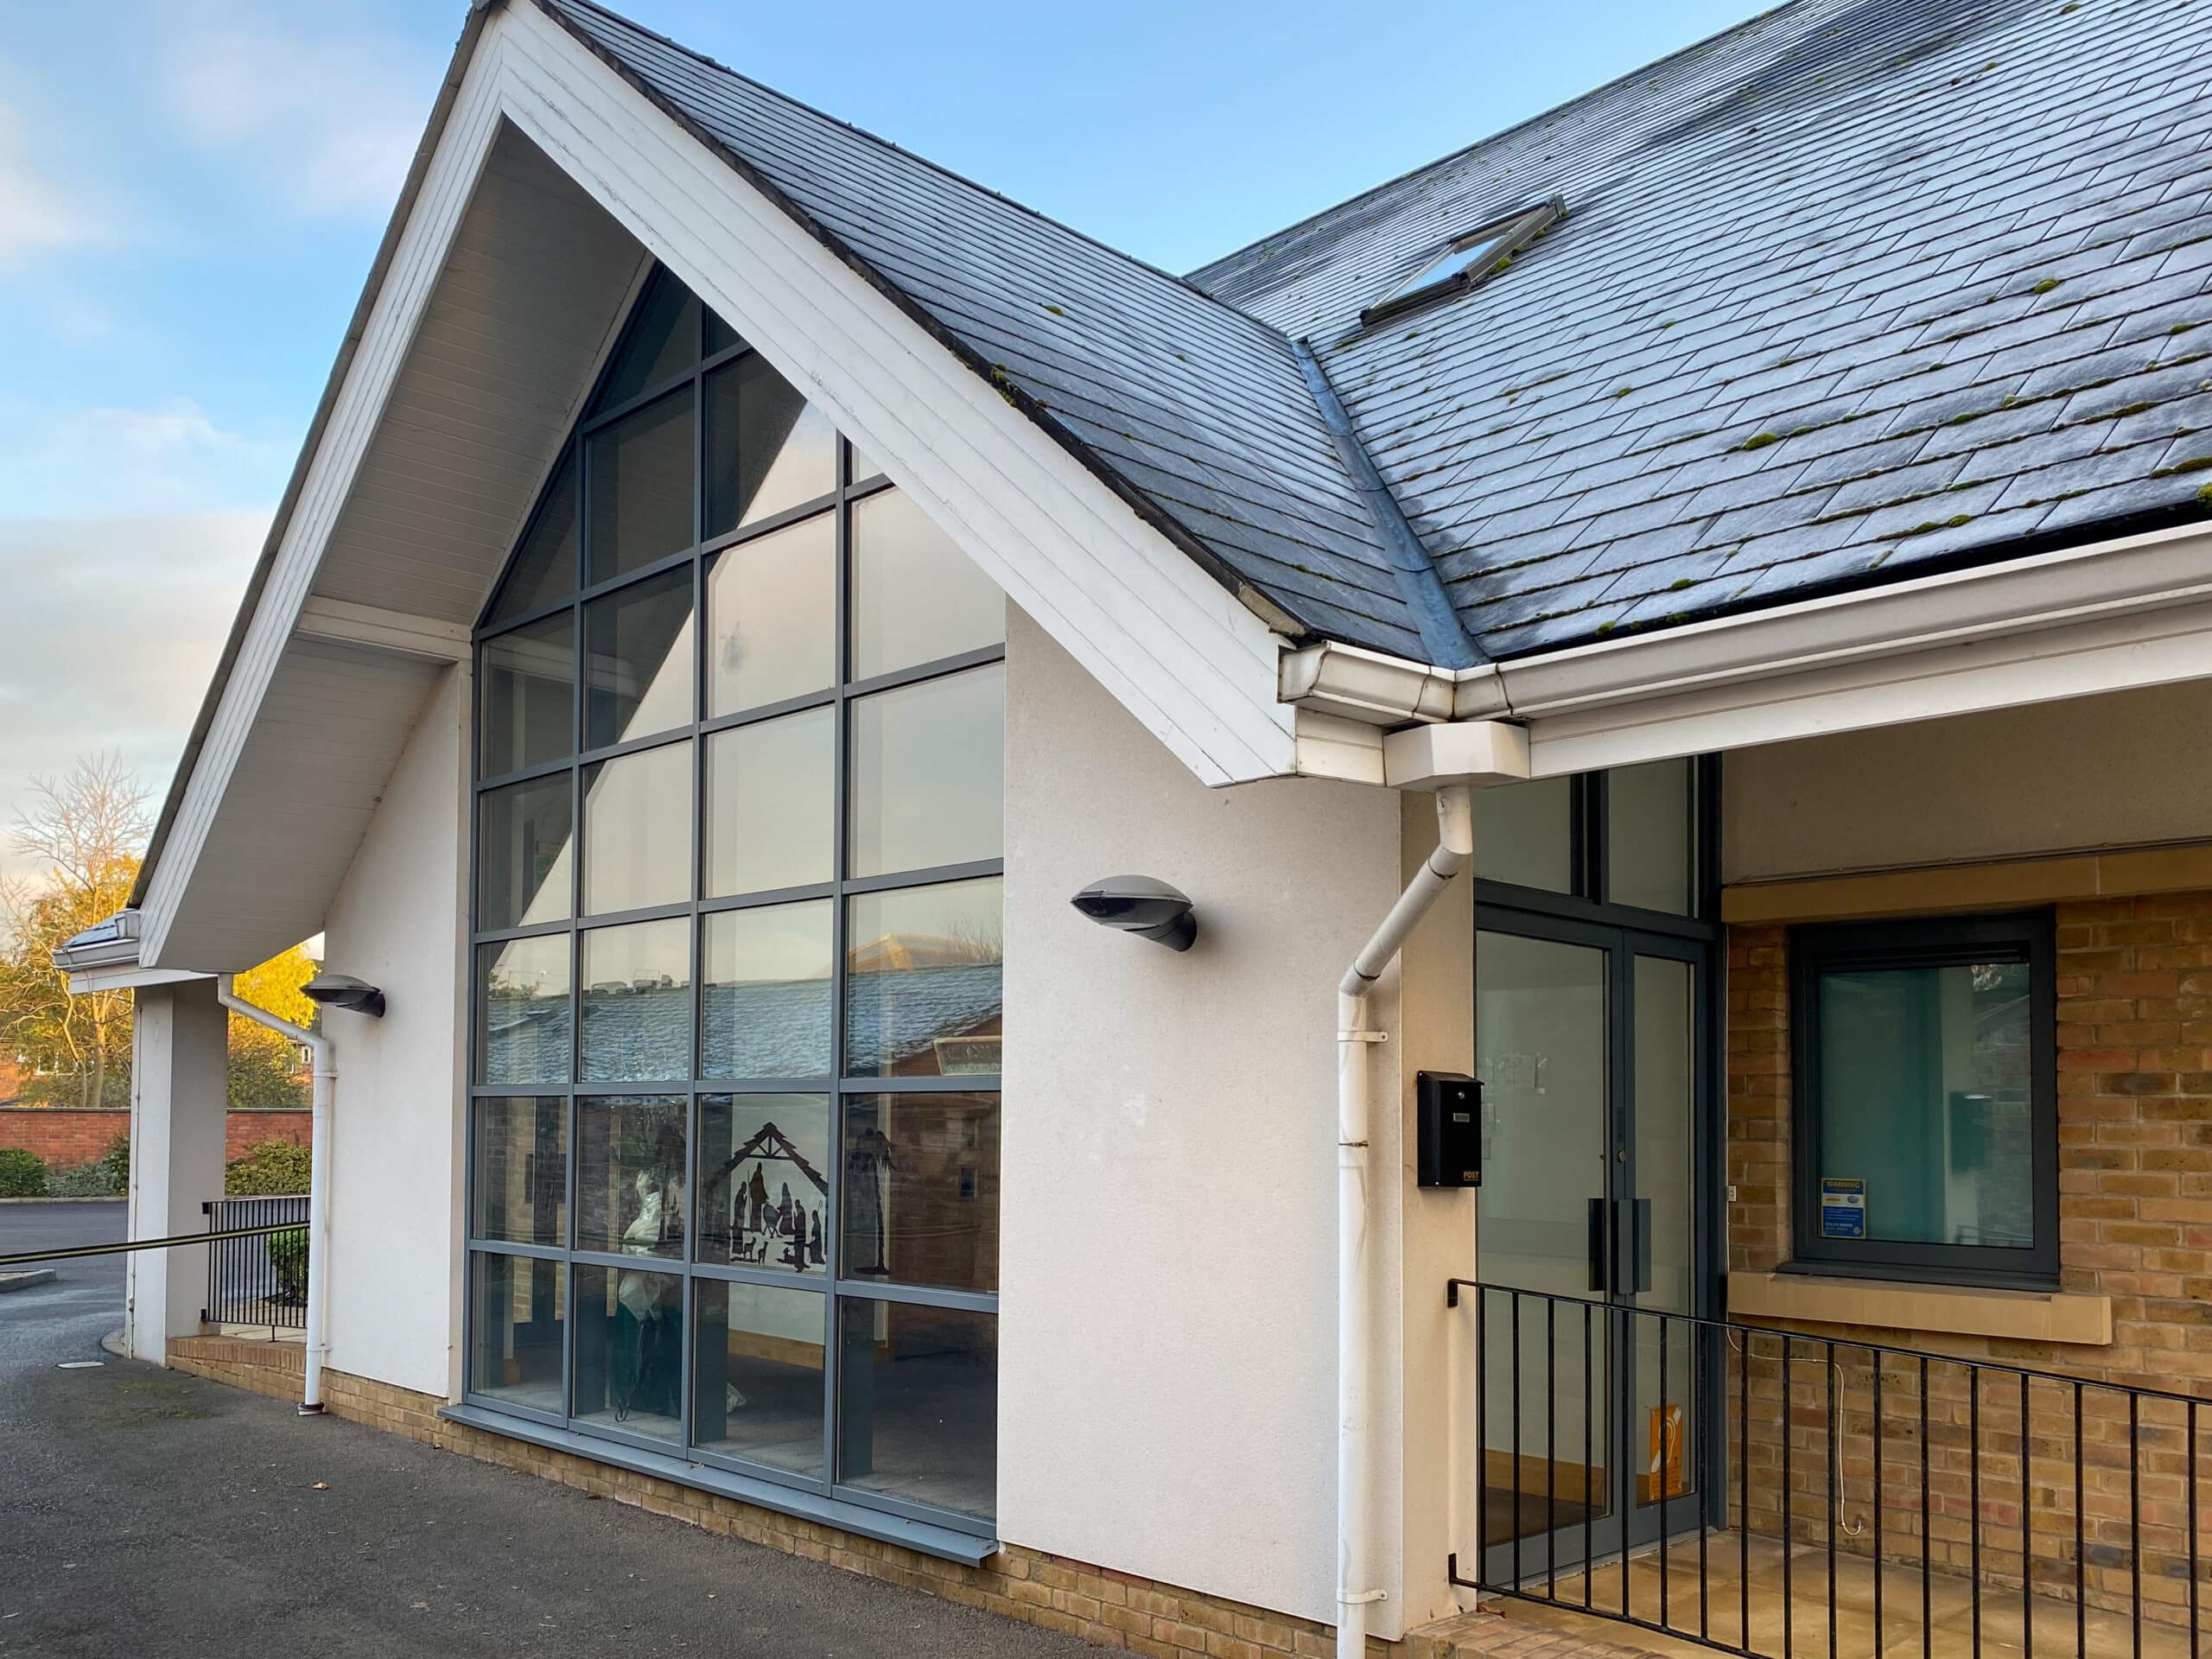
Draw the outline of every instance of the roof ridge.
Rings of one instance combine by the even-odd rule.
[[[1709,48],[1726,38],[1770,22],[1783,13],[1821,3],[1823,0],[1787,0],[1692,42],[1663,57],[1632,69],[1489,135],[1404,171],[1194,268],[1186,279],[1195,283],[1205,275],[1421,176],[1508,138]]]
[[[1191,294],[1208,305],[1279,341],[1287,352],[1291,343],[1287,332],[1208,291],[1185,275],[1174,272],[1071,225],[855,123],[814,106],[630,17],[598,0],[537,0],[541,8],[567,6],[595,12],[743,84],[776,101],[842,127],[865,140],[1066,234]]]

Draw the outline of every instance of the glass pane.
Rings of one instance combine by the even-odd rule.
[[[577,1421],[658,1439],[676,1440],[680,1434],[682,1370],[684,1362],[682,1278],[675,1274],[578,1263],[575,1268],[577,1303],[575,1416]]]
[[[482,649],[479,776],[491,777],[556,761],[573,753],[575,668],[573,614],[565,613],[487,641]]]
[[[999,644],[1005,639],[1005,607],[1001,593],[904,493],[886,491],[852,507],[852,677],[857,680]]]
[[[701,1219],[697,1260],[716,1265],[734,1265],[803,1274],[826,1274],[830,1100],[826,1095],[704,1096],[701,1102],[699,1182]]]
[[[494,623],[537,609],[573,594],[576,582],[576,492],[573,451],[564,448],[563,457],[550,479],[538,511],[513,555],[512,564],[487,621]]]
[[[695,716],[692,570],[688,566],[640,582],[587,606],[585,747],[596,749],[692,722]]]
[[[1478,1214],[1478,1255],[1483,1279],[1493,1284],[1580,1298],[1594,1294],[1589,1245],[1592,1205],[1609,1199],[1607,953],[1599,949],[1481,931],[1476,949],[1476,1071],[1483,1086],[1484,1184]],[[1522,1300],[1518,1384],[1524,1408],[1517,1446],[1512,1430],[1514,1318],[1510,1299],[1494,1295],[1488,1306],[1484,1504],[1490,1540],[1541,1535],[1550,1527],[1554,1497],[1562,1527],[1609,1512],[1605,1452],[1614,1445],[1605,1404],[1609,1383],[1607,1332],[1601,1319],[1585,1349],[1580,1320],[1562,1320],[1548,1346],[1541,1302]],[[1554,1417],[1528,1409],[1529,1402],[1547,1402]]]
[[[1559,893],[1573,890],[1573,779],[1559,777],[1482,789],[1475,792],[1474,869],[1478,878]]]
[[[867,483],[882,475],[884,470],[856,445],[849,445],[849,478],[853,484],[857,485]]]
[[[563,1410],[562,1386],[566,1267],[562,1263],[537,1258],[472,1252],[469,1258],[470,1343],[467,1385],[471,1391],[558,1416]]]
[[[573,809],[571,775],[563,774],[486,791],[479,798],[479,930],[494,931],[562,919],[570,912],[570,854]]]
[[[1694,887],[1694,763],[1683,759],[1618,768],[1607,773],[1606,797],[1609,898],[1613,903],[1681,914],[1691,912]]]
[[[711,357],[741,343],[740,337],[734,329],[717,314],[709,308],[705,315],[705,355]]]
[[[700,340],[700,308],[695,296],[664,270],[654,276],[611,364],[593,407],[594,412],[611,409],[690,369],[696,360]]]
[[[586,442],[589,493],[588,566],[591,582],[603,582],[690,546],[693,542],[695,473],[691,391],[688,388],[658,401],[593,435]]]
[[[626,755],[586,768],[583,782],[585,824],[583,905],[586,913],[601,914],[685,900],[691,897],[692,745],[684,741]]]
[[[989,1313],[841,1298],[837,1479],[848,1486],[982,1517],[993,1513],[995,1485],[996,1319]]]
[[[824,514],[724,550],[713,559],[708,572],[707,603],[710,626],[708,712],[711,718],[827,690],[836,679],[836,547],[834,515]]]
[[[478,950],[477,1081],[493,1084],[561,1083],[569,1079],[571,1052],[571,936],[564,932],[480,945]]]
[[[691,1003],[688,920],[679,918],[586,932],[582,939],[582,1032],[581,1076],[586,1081],[631,1081],[683,1078],[691,1076]]]
[[[559,1096],[503,1099],[480,1099],[474,1103],[475,1125],[470,1180],[474,1195],[473,1237],[563,1248],[566,1239],[566,1100]]]
[[[998,877],[854,896],[849,902],[847,1076],[995,1075],[1001,1033],[1001,884]]]
[[[2027,1249],[2034,1244],[2031,1071],[2035,1039],[2030,1020],[2030,968],[2025,963],[2000,963],[1827,973],[1819,979],[1821,1163],[1823,1201],[1813,1222],[1824,1237]]]
[[[999,1228],[999,1096],[990,1094],[899,1093],[849,1097],[845,1109],[842,1213],[844,1244],[840,1272],[849,1278],[876,1277],[912,1285],[982,1292],[996,1292]]]
[[[701,1075],[714,1077],[810,1077],[828,1076],[833,1070],[831,1033],[832,902],[825,899],[714,913],[705,919],[702,945],[703,1010]]]
[[[834,709],[825,707],[717,733],[708,741],[707,890],[711,896],[766,891],[830,880],[834,868]]]
[[[711,537],[827,495],[836,488],[836,432],[831,423],[754,352],[715,371],[706,379],[706,534]]]
[[[680,1260],[683,1255],[686,1097],[681,1096],[581,1096],[577,1103],[576,1249]]]
[[[1003,664],[992,665],[856,700],[851,708],[850,874],[859,877],[996,858],[1001,855],[1005,673]]]
[[[796,1473],[819,1477],[823,1450],[825,1298],[817,1292],[702,1280],[696,1282],[696,1362],[694,1396],[694,1446]]]
[[[1676,1313],[1694,1313],[1693,1214],[1695,1019],[1694,967],[1685,961],[1638,955],[1633,961],[1634,1155],[1637,1198],[1649,1224],[1649,1287],[1632,1299],[1639,1308]],[[1638,1503],[1649,1504],[1695,1490],[1699,1453],[1694,1434],[1697,1403],[1692,1389],[1694,1351],[1691,1327],[1649,1317],[1636,1319],[1636,1412],[1630,1421],[1648,1459],[1637,1483]]]

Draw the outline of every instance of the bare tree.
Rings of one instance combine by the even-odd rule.
[[[28,803],[14,819],[10,839],[16,850],[39,858],[46,867],[41,878],[0,880],[0,925],[9,935],[0,957],[0,1046],[29,1063],[35,1076],[74,1090],[82,1105],[100,1105],[111,1074],[121,1075],[130,1038],[131,999],[128,992],[107,992],[72,998],[51,952],[67,939],[122,910],[135,880],[149,828],[149,793],[118,754],[84,758],[60,778],[34,776]]]

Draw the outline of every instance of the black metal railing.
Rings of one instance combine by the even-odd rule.
[[[203,1203],[211,1235],[245,1229],[277,1227],[283,1230],[253,1236],[213,1238],[208,1244],[207,1294],[201,1319],[207,1324],[268,1326],[272,1332],[305,1327],[308,1198],[304,1194],[271,1197],[230,1198]]]
[[[2200,1399],[2177,1392],[1462,1280],[1452,1297],[1475,1325],[1476,1564],[1452,1558],[1453,1580],[1487,1592],[1564,1606],[1755,1659],[1861,1659],[2073,1654],[2076,1659],[2197,1659],[2201,1648]]]

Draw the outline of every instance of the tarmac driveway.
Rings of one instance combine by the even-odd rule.
[[[603,1659],[677,1652],[795,1659],[798,1656],[1067,1656],[1093,1651],[1083,1643],[695,1529],[335,1418],[301,1420],[289,1404],[102,1354],[98,1337],[120,1322],[120,1277],[111,1257],[95,1268],[70,1267],[55,1286],[0,1295],[0,1654],[72,1659],[234,1659],[240,1654],[302,1652],[328,1659],[530,1655]],[[0,1206],[0,1252],[35,1248],[69,1219],[111,1230],[121,1212],[62,1218],[49,1206]]]

